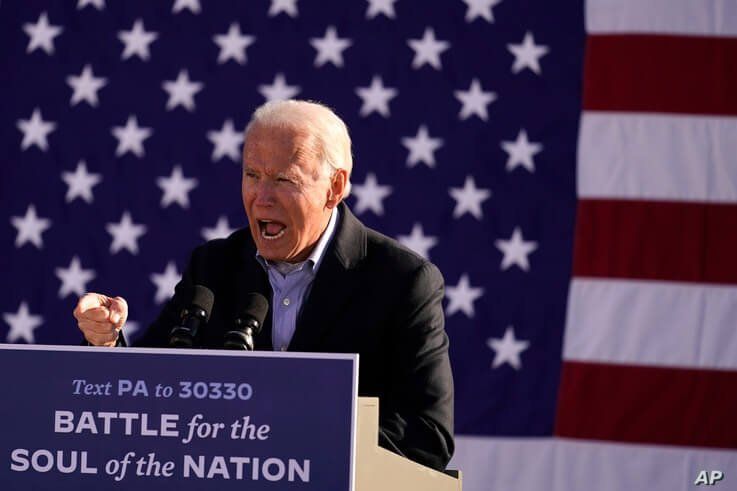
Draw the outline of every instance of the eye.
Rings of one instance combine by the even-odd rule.
[[[258,177],[258,176],[254,171],[250,170],[245,170],[244,173],[245,176],[250,179],[257,179]]]
[[[277,177],[276,181],[286,183],[290,183],[294,182],[290,179],[282,176],[283,177]]]

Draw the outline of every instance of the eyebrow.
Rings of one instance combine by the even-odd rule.
[[[298,173],[285,171],[281,171],[273,175],[274,178],[287,178],[296,182],[301,182],[300,176]],[[243,172],[251,172],[257,174],[262,174],[262,172],[258,170],[253,168],[246,164],[243,164]]]
[[[301,182],[301,178],[300,177],[297,173],[291,172],[278,172],[275,177],[278,178],[286,178],[293,181],[297,182]]]

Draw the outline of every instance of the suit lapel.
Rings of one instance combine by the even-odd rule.
[[[340,220],[334,237],[326,252],[316,276],[308,297],[304,300],[301,314],[298,319],[295,333],[289,345],[289,351],[313,351],[321,345],[321,341],[335,324],[334,320],[350,300],[353,291],[359,283],[355,277],[354,267],[366,256],[366,229],[352,214],[345,204],[339,204]]]

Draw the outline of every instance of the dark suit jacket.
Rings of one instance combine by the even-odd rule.
[[[308,297],[304,301],[288,351],[359,353],[359,395],[380,397],[380,444],[390,450],[436,469],[444,469],[453,452],[453,383],[448,354],[448,339],[444,330],[443,297],[443,277],[435,266],[393,240],[364,226],[342,203],[336,233],[326,251]],[[167,346],[169,329],[177,324],[180,311],[185,305],[187,289],[196,283],[206,286],[215,294],[215,302],[208,325],[198,333],[197,345],[208,347],[222,347],[224,333],[233,325],[242,297],[249,292],[259,292],[271,300],[272,291],[266,273],[255,258],[256,250],[249,229],[241,229],[228,238],[211,241],[195,249],[174,296],[137,345],[148,346]],[[271,318],[269,314],[262,331],[255,339],[255,350],[271,350]]]

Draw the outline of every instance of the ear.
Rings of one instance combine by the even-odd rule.
[[[348,172],[344,169],[337,169],[332,177],[326,203],[326,207],[331,209],[338,205],[342,200],[346,191],[348,179]]]

